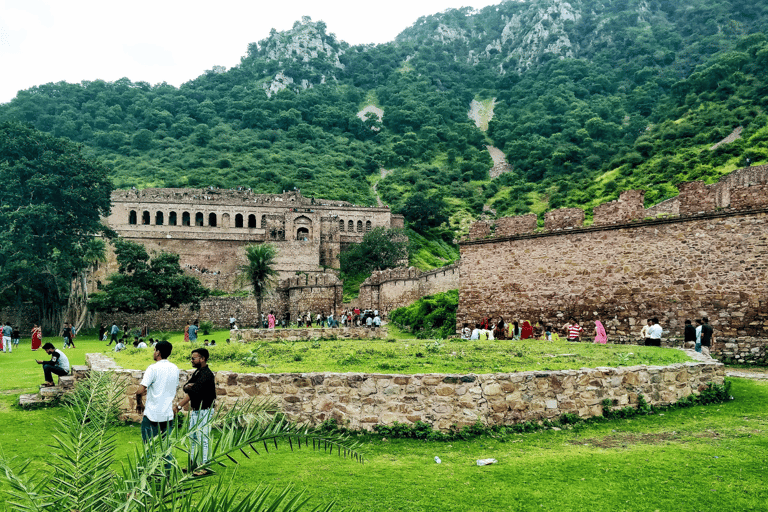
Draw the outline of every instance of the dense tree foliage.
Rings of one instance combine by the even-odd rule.
[[[458,305],[458,290],[450,290],[443,293],[439,293],[422,298],[409,306],[396,309],[390,314],[390,319],[401,328],[417,334],[419,338],[446,338],[455,334],[456,330],[456,316]]]
[[[766,38],[760,32],[768,23],[768,5],[740,0],[687,0],[680,2],[628,0],[576,0],[566,3],[535,0],[528,2],[508,2],[476,11],[465,8],[423,17],[390,44],[350,46],[327,33],[325,25],[304,18],[291,29],[250,45],[240,64],[231,69],[215,68],[178,88],[127,80],[45,84],[22,92],[9,104],[0,106],[0,119],[16,119],[42,130],[80,142],[108,165],[115,187],[184,186],[249,187],[258,192],[278,192],[296,186],[308,195],[375,205],[374,182],[382,201],[408,217],[409,225],[431,239],[449,241],[488,206],[501,216],[568,206],[590,207],[616,197],[623,189],[645,187],[649,204],[676,194],[675,182],[693,179],[713,180],[747,161],[766,162]],[[496,98],[495,115],[486,133],[478,129],[467,116],[470,101]],[[485,144],[502,149],[514,171],[490,181],[487,174],[492,164]],[[740,125],[744,130],[742,140],[710,152],[708,148]],[[413,213],[424,198],[439,205],[436,218]],[[365,105],[376,105],[385,115],[356,116]]]
[[[163,252],[150,257],[143,245],[117,238],[113,242],[118,265],[118,272],[108,277],[108,282],[101,291],[93,294],[89,301],[89,306],[95,311],[138,313],[157,310],[167,307],[178,307],[184,304],[196,306],[211,292],[201,284],[197,278],[184,274],[179,264],[179,255]]]
[[[104,231],[100,218],[109,214],[111,188],[106,169],[98,163],[84,156],[80,148],[71,142],[15,123],[0,124],[0,248],[0,306],[12,303],[30,302],[37,307],[40,320],[47,329],[60,323],[59,314],[67,302],[72,277],[92,263],[89,254],[92,237]]]

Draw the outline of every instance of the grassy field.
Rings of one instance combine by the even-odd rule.
[[[417,340],[405,338],[395,331],[389,340],[355,340],[337,339],[314,341],[256,343],[252,344],[222,343],[229,332],[222,331],[203,338],[217,339],[217,347],[209,347],[211,354],[210,365],[216,370],[263,373],[312,372],[353,372],[410,374],[423,373],[483,373],[573,369],[603,366],[666,365],[690,360],[682,351],[626,345],[597,345],[590,343],[547,342],[538,340],[510,341]],[[125,368],[144,368],[151,363],[151,351],[132,348],[114,355],[117,363]],[[178,365],[186,365],[189,347],[179,335],[169,340],[178,348],[170,359]]]
[[[374,435],[357,435],[366,461],[364,465],[305,449],[293,452],[286,446],[243,462],[234,476],[245,492],[263,483],[281,487],[291,482],[311,493],[314,505],[335,500],[352,511],[453,511],[528,510],[727,511],[765,510],[768,497],[764,478],[768,467],[768,383],[733,378],[733,400],[724,404],[672,410],[662,414],[521,435],[485,436],[466,441],[436,442],[384,438]],[[18,456],[32,461],[33,467],[43,471],[42,463],[51,450],[53,427],[64,412],[62,408],[23,411],[14,405],[20,392],[42,382],[42,374],[27,346],[12,355],[0,353],[0,372],[7,377],[0,385],[0,430],[3,434],[0,450],[5,457]],[[139,428],[133,424],[117,428],[119,459],[140,442]],[[74,364],[82,361],[86,351],[93,351],[98,342],[79,339],[78,348],[67,352]],[[498,464],[478,468],[476,459],[497,458]],[[235,469],[220,471],[225,478]],[[442,459],[440,466],[434,462],[435,455]]]

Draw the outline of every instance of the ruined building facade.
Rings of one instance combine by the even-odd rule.
[[[256,243],[272,243],[277,249],[276,269],[281,280],[301,275],[313,276],[339,266],[339,254],[350,244],[359,243],[367,232],[377,227],[403,228],[403,216],[392,214],[389,208],[357,206],[347,202],[303,197],[299,191],[291,191],[280,194],[256,194],[247,190],[194,189],[142,189],[113,191],[111,216],[104,222],[124,239],[142,244],[150,251],[165,251],[179,254],[182,268],[197,277],[208,287],[231,292],[239,289],[236,280],[238,266],[246,263],[244,247]],[[118,269],[113,254],[102,276]]]

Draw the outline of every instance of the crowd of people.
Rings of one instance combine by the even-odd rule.
[[[279,328],[283,329],[292,327],[301,328],[309,328],[314,327],[323,328],[366,327],[374,330],[383,324],[378,310],[362,310],[358,308],[344,309],[341,314],[337,316],[332,312],[325,313],[319,312],[314,315],[309,311],[300,313],[296,319],[295,325],[291,323],[291,314],[287,311],[278,319],[273,309],[267,314],[261,313],[261,318],[256,328],[272,329]],[[237,321],[234,315],[229,318],[230,329],[238,329]]]
[[[579,324],[578,320],[572,317],[559,329],[559,333],[553,329],[552,325],[547,324],[542,320],[532,325],[528,320],[516,321],[507,324],[502,316],[495,320],[490,317],[485,317],[471,329],[470,323],[464,323],[461,332],[461,339],[476,340],[484,339],[493,340],[508,339],[515,340],[536,339],[550,341],[559,339],[561,333],[568,342],[580,342],[586,334],[584,328]],[[697,327],[693,326],[691,320],[685,320],[684,342],[692,342],[696,351],[709,356],[709,348],[714,341],[713,329],[707,317],[695,320]],[[664,330],[656,317],[647,320],[639,335],[644,345],[660,347]],[[594,321],[594,343],[607,344],[607,333],[600,319]]]

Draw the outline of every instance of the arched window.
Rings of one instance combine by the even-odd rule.
[[[144,211],[142,215],[142,224],[145,225],[149,225],[150,223],[150,215],[149,211]]]
[[[261,218],[261,226],[259,226],[263,229],[266,229],[267,227],[267,220],[266,215],[262,215]]]
[[[256,219],[255,215],[251,214],[248,218],[248,227],[251,228],[255,228],[257,227],[256,223]]]
[[[204,217],[203,213],[199,212],[197,212],[195,218],[195,225],[198,226],[203,226],[204,224]]]
[[[238,228],[243,228],[243,215],[241,214],[236,214],[235,219],[235,227]]]
[[[366,221],[365,227],[366,233],[371,231],[372,227],[372,224],[370,220],[368,221]]]
[[[216,227],[217,225],[217,217],[215,213],[211,213],[210,212],[209,217],[208,225],[212,227]]]
[[[309,238],[309,230],[306,228],[302,227],[297,230],[297,240],[308,240]]]
[[[345,224],[343,220],[339,220],[339,231],[342,231],[342,233],[345,229]]]
[[[183,212],[182,217],[182,226],[190,226],[191,222],[190,217],[190,213],[188,212]]]
[[[360,219],[357,223],[357,231],[358,233],[362,233],[363,229],[363,224],[361,220]]]
[[[174,226],[177,225],[177,216],[176,212],[170,212],[169,214],[168,221],[168,225]]]
[[[159,212],[156,212],[155,220],[155,224],[158,225],[163,225],[164,221],[164,217],[163,212],[157,211]]]
[[[348,223],[348,231],[350,232],[354,232],[354,222],[351,220],[349,220]]]
[[[137,224],[137,214],[135,210],[131,210],[129,214],[129,224],[133,225]]]

